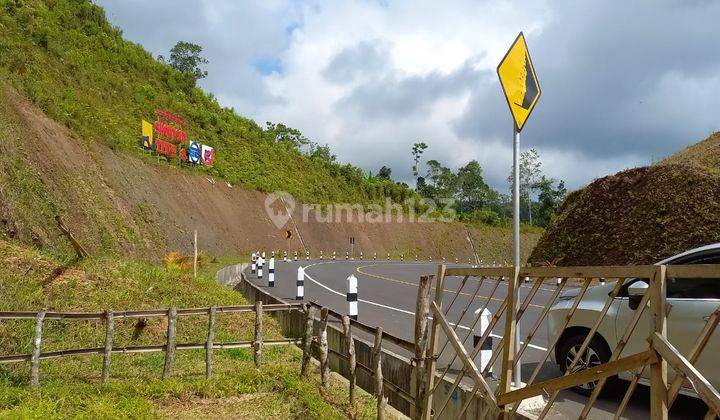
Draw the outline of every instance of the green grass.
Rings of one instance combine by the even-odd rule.
[[[181,351],[177,353],[172,378],[161,380],[165,353],[113,354],[110,382],[101,384],[102,356],[81,356],[41,361],[40,388],[29,389],[29,365],[25,363],[0,365],[0,418],[179,418],[214,417],[265,418],[343,418],[355,412],[361,418],[374,418],[373,398],[362,393],[358,406],[350,407],[347,403],[347,390],[336,380],[327,391],[320,389],[317,372],[306,378],[299,378],[301,351],[293,346],[264,348],[262,369],[255,369],[251,351],[244,349],[215,351],[214,378],[205,380],[204,351]],[[90,311],[153,308],[248,304],[239,293],[216,285],[205,268],[195,280],[189,273],[175,272],[137,260],[93,259],[81,263],[50,283],[42,284],[48,273],[59,263],[50,256],[12,242],[0,241],[0,259],[7,262],[0,267],[0,310],[34,310],[48,308],[57,311]],[[43,351],[102,346],[104,341],[104,325],[99,321],[47,320],[43,330]],[[115,346],[158,344],[163,343],[166,326],[162,318],[149,318],[146,325],[138,331],[138,321],[122,319],[116,322]],[[31,352],[33,321],[1,321],[0,326],[0,355]],[[216,341],[252,340],[254,317],[252,313],[218,315]],[[207,320],[205,316],[179,317],[177,343],[201,342],[205,339]],[[279,328],[271,317],[264,319],[264,338],[280,338]]]
[[[140,119],[152,119],[156,108],[169,109],[189,120],[189,137],[214,146],[217,152],[216,165],[210,169],[204,167],[199,170],[226,179],[232,183],[267,192],[278,190],[288,191],[302,201],[319,203],[338,202],[368,203],[390,197],[398,203],[415,194],[406,187],[391,182],[367,178],[360,169],[306,156],[290,146],[276,142],[254,121],[236,114],[233,109],[222,107],[214,97],[189,83],[185,75],[158,61],[141,46],[122,39],[122,30],[109,25],[102,9],[85,0],[0,0],[0,75],[54,119],[72,129],[86,144],[100,142],[114,149],[140,156],[147,155],[139,149]]]

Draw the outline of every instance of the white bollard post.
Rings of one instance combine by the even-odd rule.
[[[258,260],[257,274],[257,278],[260,279],[263,277],[263,273],[264,259],[263,257],[260,257]]]
[[[306,251],[306,261],[309,261],[310,257],[310,255],[309,251]]]
[[[528,276],[527,275],[524,279],[525,284],[526,283],[529,283],[530,280]]]
[[[375,251],[373,255],[373,260],[377,260],[377,254]]]
[[[283,261],[286,262],[287,262],[287,251],[284,251],[283,254]]]
[[[479,331],[475,331],[473,338],[473,348],[478,344],[480,339],[489,326],[492,315],[490,311],[485,307],[481,314],[479,308],[475,312],[476,317],[480,315],[479,327]],[[489,363],[492,356],[492,337],[488,336],[480,350],[479,357],[480,357],[478,367],[480,371],[483,371]],[[490,368],[488,372],[492,372],[492,368]]]
[[[387,259],[389,262],[390,258],[390,253],[387,253]]]
[[[415,258],[416,263],[418,260],[418,256],[416,253]]]
[[[351,274],[347,279],[347,292],[346,297],[348,304],[348,314],[349,318],[356,320],[358,319],[358,280],[355,276]]]
[[[275,258],[275,252],[274,249],[271,253],[271,258]]]
[[[298,253],[296,250],[294,253],[294,261],[297,261],[298,259]]]
[[[296,289],[297,287],[296,295],[296,300],[303,300],[304,298],[304,269],[301,265],[297,271]]]
[[[607,280],[603,277],[602,277],[599,279],[600,285],[605,285],[606,281]]]
[[[561,278],[559,276],[556,280],[556,285],[559,286],[560,286],[561,282]]]
[[[361,250],[360,255],[360,260],[363,260],[363,253]]]
[[[321,261],[322,259],[323,261],[324,255],[323,257],[323,252],[321,249],[319,257]]]
[[[265,259],[266,255],[265,256],[265,251],[263,251],[262,254],[262,258]]]
[[[346,255],[345,259],[348,260],[349,260],[349,252],[346,251]]]
[[[332,258],[332,260],[336,260],[336,253],[337,252],[333,251]]]
[[[257,256],[255,252],[254,251],[251,255],[252,267],[252,274],[255,274],[257,269]]]
[[[400,257],[400,261],[404,261],[404,254],[401,254]]]
[[[268,268],[268,287],[274,287],[275,279],[275,260],[274,256],[272,256],[269,261]]]
[[[459,262],[459,260],[456,256],[455,260],[455,264],[458,264]]]
[[[429,262],[432,262],[432,256],[429,257]]]

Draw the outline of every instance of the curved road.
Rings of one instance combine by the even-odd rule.
[[[340,313],[347,313],[346,293],[348,276],[353,273],[358,279],[359,320],[369,325],[378,325],[390,333],[412,342],[414,338],[414,315],[418,284],[420,276],[436,274],[438,263],[359,260],[306,260],[283,262],[281,258],[275,265],[275,288],[267,288],[267,272],[263,279],[247,276],[256,284],[279,298],[290,301],[295,301],[297,270],[299,266],[305,267],[305,301],[313,301]],[[456,331],[468,350],[472,348],[472,334],[469,328],[473,322],[475,310],[483,306],[490,296],[488,308],[494,315],[506,296],[506,283],[488,279],[480,285],[478,279],[470,277],[461,289],[462,277],[447,277],[443,299],[443,308],[448,311],[447,315],[449,322],[458,323]],[[548,341],[546,327],[543,322],[523,356],[523,378],[528,378],[545,352]],[[552,285],[542,285],[521,320],[522,337],[526,336],[539,317],[545,303],[550,300],[555,289]],[[553,418],[576,418],[584,404],[585,398],[571,391],[565,391],[560,394],[551,413]],[[705,405],[692,398],[680,396],[675,403],[670,417],[679,419],[702,418],[706,411]],[[593,419],[612,419],[616,407],[625,391],[621,385],[618,390],[598,399],[589,416]],[[638,419],[649,418],[649,394],[646,387],[638,386],[624,414],[626,418]],[[553,362],[547,360],[536,381],[559,376],[560,372]],[[504,321],[502,316],[492,330],[493,348],[497,347],[503,333]],[[448,346],[439,359],[438,364],[441,369],[447,366],[453,353]],[[520,293],[521,302],[531,289],[529,284],[521,286]],[[409,357],[410,355],[398,348],[391,348],[396,352]],[[497,372],[501,366],[497,361],[492,369]],[[461,292],[451,305],[455,293],[459,288]],[[477,295],[468,306],[469,301],[477,289]],[[466,307],[470,309],[461,318],[462,312]],[[441,332],[441,349],[445,340]]]

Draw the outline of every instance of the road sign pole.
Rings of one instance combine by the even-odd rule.
[[[513,245],[514,251],[513,258],[514,266],[519,268],[520,264],[520,208],[519,185],[519,166],[520,144],[520,133],[514,126],[513,157],[513,175],[514,179],[513,184]],[[513,373],[513,381],[518,389],[521,385],[521,375],[522,361],[517,359],[516,367]],[[519,297],[519,278],[515,277],[510,280],[515,282],[515,295],[513,300],[514,304],[513,312],[517,312],[518,301]],[[515,350],[517,353],[520,348],[520,325],[518,321],[515,328]]]

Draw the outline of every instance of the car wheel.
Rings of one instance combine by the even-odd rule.
[[[607,347],[599,337],[595,336],[590,342],[587,348],[576,365],[572,369],[572,373],[608,362],[611,355]],[[559,366],[563,374],[567,372],[585,340],[586,335],[575,335],[566,340],[561,344],[558,361]],[[574,387],[574,391],[583,395],[590,395],[597,385],[597,381],[593,381]]]

